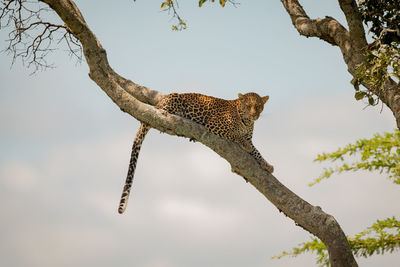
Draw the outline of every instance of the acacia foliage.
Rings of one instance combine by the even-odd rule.
[[[330,153],[320,153],[314,161],[317,162],[322,162],[327,161],[334,162],[338,161],[341,163],[333,167],[324,168],[323,173],[311,183],[308,185],[313,185],[325,179],[330,178],[332,174],[353,171],[364,170],[373,171],[375,170],[381,173],[386,173],[391,180],[396,184],[400,184],[400,133],[398,129],[395,129],[393,133],[375,134],[373,138],[369,139],[362,139],[358,140],[353,144],[349,144],[342,148]],[[354,159],[352,162],[346,161],[351,155]]]
[[[391,253],[400,249],[400,221],[393,217],[382,220],[378,220],[365,230],[357,234],[353,237],[348,237],[348,241],[355,256],[360,257],[368,257],[377,254],[383,254],[387,252]],[[329,266],[329,259],[326,247],[318,238],[311,238],[311,240],[300,244],[296,247],[289,251],[285,251],[280,254],[272,257],[276,259],[279,259],[285,256],[290,256],[294,257],[307,252],[315,253],[317,257],[316,261],[319,266]]]
[[[322,162],[326,161],[331,162],[339,161],[342,163],[334,167],[325,168],[322,174],[309,185],[314,185],[330,177],[334,174],[350,171],[357,171],[361,170],[385,172],[392,181],[396,184],[400,184],[400,131],[396,128],[393,133],[375,134],[371,139],[359,139],[355,143],[346,145],[344,148],[340,148],[333,152],[319,154],[314,161],[317,162]],[[347,237],[349,244],[354,255],[358,257],[368,257],[377,254],[391,253],[400,248],[400,222],[394,216],[383,220],[378,220],[365,230],[357,234],[353,237]],[[280,254],[273,257],[279,259],[285,256],[290,256],[294,257],[307,252],[315,253],[317,257],[316,261],[319,266],[329,266],[329,261],[328,252],[325,245],[316,237],[311,237],[310,241],[299,244],[289,251],[285,251]],[[349,158],[353,158],[354,162],[348,162]]]

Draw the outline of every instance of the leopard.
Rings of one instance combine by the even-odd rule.
[[[155,108],[188,119],[204,126],[207,131],[232,141],[237,144],[244,150],[249,153],[260,165],[265,170],[272,173],[274,169],[261,155],[259,151],[255,148],[252,142],[254,123],[260,116],[265,104],[268,100],[269,96],[262,97],[256,93],[252,92],[244,94],[239,93],[237,99],[233,100],[227,100],[195,93],[173,93],[165,96],[156,104]],[[126,209],[132,185],[139,154],[141,147],[146,135],[151,127],[146,123],[142,122],[134,140],[126,179],[119,205],[118,211],[121,215]]]

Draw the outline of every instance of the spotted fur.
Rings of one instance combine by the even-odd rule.
[[[145,136],[150,129],[150,128],[151,127],[144,123],[142,123],[136,136],[133,144],[132,149],[130,161],[128,169],[127,177],[125,183],[121,197],[118,212],[121,214],[125,211],[130,193],[130,192],[132,185],[134,174],[136,167],[138,158],[142,143],[143,143]]]
[[[205,126],[207,130],[221,137],[226,138],[235,142],[252,155],[263,168],[272,173],[273,171],[273,166],[267,163],[252,143],[252,139],[254,123],[259,117],[265,104],[269,98],[268,96],[262,97],[255,93],[239,94],[237,100],[226,100],[194,93],[180,94],[175,93],[166,96],[159,101],[155,108],[164,110],[168,112],[191,120]],[[119,207],[118,212],[122,213],[125,211],[131,188],[135,169],[141,145],[146,135],[150,128],[147,124],[142,123],[134,141],[128,172]]]

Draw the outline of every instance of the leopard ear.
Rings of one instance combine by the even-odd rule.
[[[270,96],[264,96],[263,98],[262,96],[262,101],[264,104],[268,101],[269,97]]]
[[[243,97],[244,96],[240,93],[238,93],[238,95],[239,99]]]

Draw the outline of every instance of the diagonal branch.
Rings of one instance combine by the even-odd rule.
[[[245,178],[281,211],[294,220],[296,224],[317,236],[327,245],[332,266],[357,266],[342,229],[332,216],[323,212],[320,208],[312,205],[305,201],[281,184],[274,176],[262,169],[255,159],[236,144],[226,139],[221,138],[209,132],[202,126],[194,122],[155,109],[151,105],[157,102],[161,94],[138,85],[116,74],[109,64],[106,53],[97,38],[89,28],[75,4],[69,0],[42,0],[56,12],[68,27],[74,36],[81,42],[86,60],[90,70],[89,76],[121,109],[141,121],[148,123],[151,127],[170,134],[195,139],[212,149],[231,164],[232,171]]]

